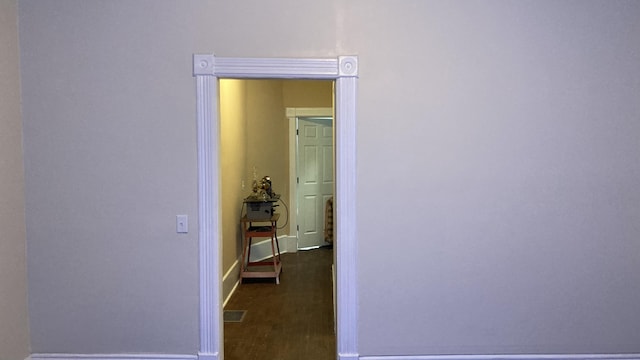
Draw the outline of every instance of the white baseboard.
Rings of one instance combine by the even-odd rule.
[[[239,266],[241,258],[238,258],[232,265],[228,271],[224,274],[223,279],[222,287],[223,307],[224,308],[239,284],[240,274],[240,266]]]
[[[198,360],[219,360],[220,358],[220,356],[218,352],[214,353],[199,353],[198,356]]]
[[[502,355],[395,355],[373,356],[358,356],[358,354],[338,354],[338,360],[640,360],[640,354],[542,354]],[[65,354],[47,353],[39,354],[35,353],[24,360],[202,360],[217,359],[214,353],[206,356],[171,354]]]
[[[640,360],[640,354],[523,354],[521,355],[413,355],[396,355],[374,356],[362,356],[358,358],[361,360]]]
[[[271,246],[271,239],[266,239],[259,242],[252,244],[251,249],[251,261],[261,261],[265,259],[269,258],[273,256]],[[278,236],[278,241],[280,248],[280,253],[290,253],[297,252],[297,240],[295,236],[290,236],[287,235],[283,236]]]
[[[46,353],[38,353],[30,355],[30,360],[197,360],[199,356],[193,355],[165,354],[68,354]]]
[[[359,358],[358,354],[338,354],[338,360],[358,360]]]
[[[298,250],[297,238],[298,237],[289,235],[281,238],[279,238],[280,243],[282,252],[291,253],[296,253]]]

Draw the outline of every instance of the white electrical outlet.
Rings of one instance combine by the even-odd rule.
[[[186,215],[177,215],[176,218],[176,232],[179,233],[188,233],[188,216]]]

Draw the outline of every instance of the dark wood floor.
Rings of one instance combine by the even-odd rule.
[[[289,254],[282,254],[283,271],[280,277],[280,284],[276,285],[274,279],[246,279],[237,289],[225,307],[225,310],[247,310],[242,323],[224,323],[224,359],[230,360],[274,359],[283,360],[326,360],[335,359],[336,347],[334,328],[331,266],[333,259],[333,251],[329,247]]]

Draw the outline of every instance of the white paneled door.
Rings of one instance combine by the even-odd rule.
[[[334,189],[333,142],[333,127],[331,118],[308,117],[304,118],[300,117],[298,121],[298,145],[297,149],[298,167],[298,193],[297,197],[298,211],[298,249],[321,246],[327,244],[324,240],[325,216],[325,205],[328,199],[333,196]]]

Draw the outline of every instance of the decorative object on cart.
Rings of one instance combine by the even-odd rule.
[[[270,219],[273,215],[275,211],[276,203],[280,199],[280,195],[275,193],[273,189],[271,180],[269,176],[264,176],[260,181],[254,180],[253,183],[253,193],[243,200],[247,206],[247,220],[263,220]]]
[[[267,200],[275,195],[273,191],[272,184],[270,176],[265,176],[258,182],[255,178],[253,184],[253,193],[249,196],[257,199]]]

